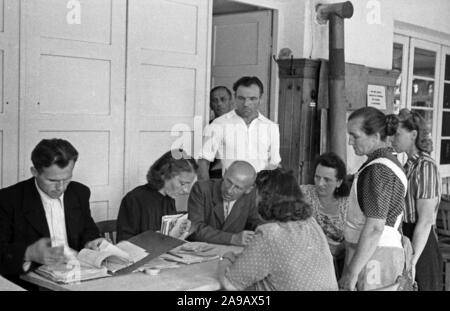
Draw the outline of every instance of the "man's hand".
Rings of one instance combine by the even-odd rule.
[[[64,263],[65,259],[64,252],[64,246],[51,247],[51,238],[42,238],[37,241],[28,247],[25,252],[25,256],[24,261],[30,261],[35,262],[41,264],[50,265],[55,264]]]
[[[233,245],[244,246],[248,244],[253,238],[254,236],[254,232],[252,231],[243,231],[237,234],[233,234],[231,240],[231,244]]]
[[[85,245],[85,249],[86,248],[94,250],[100,250],[99,247],[101,243],[105,240],[107,240],[104,238],[98,238],[93,240],[89,242],[88,241]]]

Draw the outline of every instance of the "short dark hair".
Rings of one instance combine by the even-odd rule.
[[[236,92],[239,86],[242,86],[249,87],[252,85],[257,85],[259,88],[260,92],[260,96],[263,94],[264,90],[263,84],[259,78],[255,76],[245,76],[237,80],[233,85],[233,91]]]
[[[178,175],[182,172],[197,172],[198,166],[194,159],[187,154],[183,149],[172,149],[164,154],[157,160],[154,163],[150,168],[147,174],[147,180],[149,185],[158,191],[164,187],[164,182]]]
[[[215,91],[219,89],[224,89],[227,93],[229,95],[230,99],[232,98],[232,94],[230,90],[225,86],[219,85],[221,86],[217,86],[212,89],[211,88],[210,94],[211,94]]]
[[[373,135],[379,132],[381,141],[385,141],[387,136],[391,136],[395,134],[397,130],[398,124],[398,120],[391,115],[386,116],[383,112],[373,107],[363,107],[352,112],[349,117],[349,121],[356,118],[360,118],[363,120],[362,125],[362,131],[367,135]]]
[[[296,179],[291,171],[285,171],[279,168],[274,170],[265,170],[258,173],[255,184],[261,199],[258,208],[260,214],[266,221],[277,221],[284,222],[302,220],[308,219],[312,214],[312,209],[310,205],[304,201],[303,196]]]
[[[319,164],[322,166],[334,169],[336,170],[336,176],[337,180],[342,180],[340,187],[336,188],[335,193],[336,196],[340,197],[349,196],[350,188],[346,179],[347,172],[346,171],[346,166],[344,162],[336,153],[332,152],[327,152],[319,156],[316,161],[315,170]]]
[[[52,138],[54,139],[43,139],[36,145],[31,154],[31,160],[35,169],[40,173],[43,169],[51,166],[55,164],[60,168],[64,168],[68,165],[70,161],[76,162],[78,158],[78,151],[74,148],[72,144],[66,140],[62,139]]]

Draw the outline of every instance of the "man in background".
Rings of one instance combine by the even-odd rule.
[[[214,118],[210,119],[210,124],[215,119],[220,117],[233,109],[232,92],[225,86],[216,86],[211,90],[210,95],[210,107],[214,114]],[[209,178],[222,179],[222,168],[220,159],[215,158],[213,162],[209,165]]]
[[[227,113],[233,109],[232,92],[225,86],[216,86],[211,90],[210,95],[210,107],[214,114],[214,118],[211,119],[211,123],[215,119]]]

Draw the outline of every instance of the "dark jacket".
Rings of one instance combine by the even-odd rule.
[[[240,232],[244,230],[254,230],[259,224],[264,223],[257,210],[255,199],[255,189],[248,194],[245,194],[236,201],[228,217],[224,221],[224,215],[223,200],[221,190],[222,180],[211,180],[197,182],[193,187],[190,194],[188,202],[188,216],[192,223],[195,229],[194,233],[190,236],[190,240],[201,241],[218,244],[230,244],[232,235]]]
[[[139,186],[126,194],[121,203],[118,215],[117,224],[117,241],[126,240],[140,233],[150,230],[156,231],[161,229],[161,220],[162,216],[176,214],[175,200],[167,196],[162,195],[159,191],[147,184],[145,185]]]
[[[45,211],[39,194],[36,188],[34,177],[14,185],[0,190],[0,274],[7,276],[17,276],[23,272],[24,255],[27,247],[43,237],[50,237],[49,229],[45,215]],[[78,182],[70,182],[64,194],[64,207],[68,245],[73,249],[78,251],[82,249],[86,243],[99,237],[99,231],[91,216],[89,204],[90,192],[89,188]]]

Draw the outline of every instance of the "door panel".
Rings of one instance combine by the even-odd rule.
[[[19,1],[15,0],[1,0],[0,3],[0,188],[15,184],[18,180],[18,149],[19,133],[18,116],[19,98],[18,94],[19,84],[19,5]]]
[[[68,21],[73,8],[67,6],[68,2],[64,0],[47,0],[41,1],[23,0],[21,12],[21,57],[24,61],[22,66],[21,91],[22,101],[20,130],[22,139],[20,145],[20,179],[29,178],[30,155],[33,148],[41,139],[58,137],[69,140],[79,152],[79,159],[75,167],[73,179],[89,186],[91,190],[92,213],[96,221],[115,217],[123,194],[124,100],[125,78],[125,48],[126,0],[70,1],[79,4],[79,24]]]
[[[184,147],[189,154],[194,154],[193,146],[201,141],[201,135],[193,135],[193,130],[197,120],[196,116],[204,118],[209,96],[207,96],[208,48],[210,0],[182,0],[178,1],[154,0],[134,0],[128,2],[127,94],[125,170],[126,191],[146,182],[145,176],[151,164],[165,152],[176,147]],[[177,201],[177,209],[186,210],[184,197]]]
[[[263,101],[260,110],[265,116],[269,117],[270,79],[271,43],[272,12],[268,10],[256,12],[213,16],[213,23],[212,69],[212,79],[211,83],[212,87],[220,85],[225,85],[231,90],[234,82],[242,76],[257,76],[263,82],[264,88]]]

